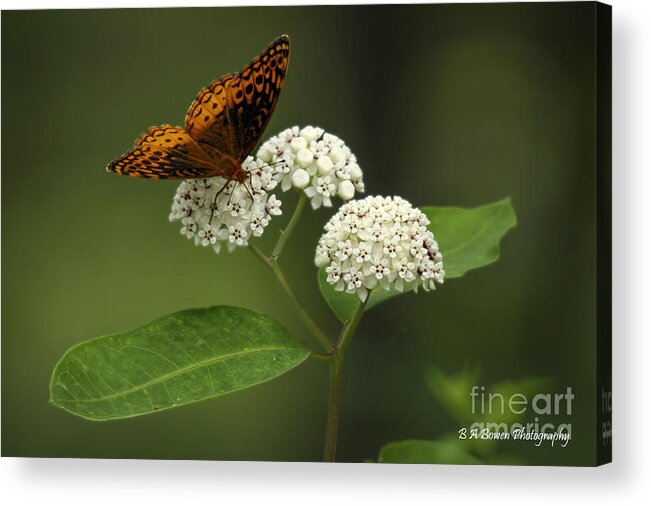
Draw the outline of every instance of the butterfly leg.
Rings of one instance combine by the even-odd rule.
[[[244,169],[248,176],[250,186],[250,190],[247,186],[245,182],[241,183],[244,187],[248,194],[251,200],[251,204],[250,209],[252,206],[254,201],[253,190],[252,178],[253,172],[264,168],[273,166],[285,162],[281,159],[274,162],[269,163],[259,167]]]
[[[252,192],[253,188],[252,181],[252,174],[249,172],[248,174],[249,184],[251,188],[250,188],[246,185],[246,181],[243,181],[242,184],[250,198],[251,201],[250,210],[252,206],[254,201],[254,197]]]
[[[211,224],[212,218],[213,218],[216,205],[216,202],[218,197],[227,187],[231,182],[231,180],[227,180],[225,184],[222,187],[222,188],[217,191],[214,197],[212,206],[211,211],[211,216],[209,220],[209,224]],[[230,202],[230,196],[229,198],[229,204]],[[232,197],[232,192],[231,195]]]
[[[232,192],[229,194],[228,202],[227,200],[227,205],[230,205],[231,204],[234,191],[230,191]]]

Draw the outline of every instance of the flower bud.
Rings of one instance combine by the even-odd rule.
[[[345,161],[346,155],[344,151],[341,147],[338,146],[334,146],[330,151],[329,156],[334,163],[336,164],[340,162],[344,162]]]
[[[325,175],[329,174],[332,170],[334,165],[332,159],[328,156],[321,156],[317,161],[317,166],[319,173]]]
[[[358,164],[355,162],[351,162],[348,166],[348,171],[352,180],[358,180],[362,178],[362,171]]]
[[[257,154],[257,158],[267,163],[271,162],[272,158],[272,153],[270,149],[268,147],[262,146],[258,152]]]
[[[292,183],[296,188],[303,189],[307,186],[310,180],[309,174],[303,169],[300,168],[295,170],[291,177]]]
[[[315,265],[319,268],[326,266],[330,262],[330,258],[325,254],[321,253],[316,255],[315,260]]]
[[[348,180],[343,180],[345,181],[340,182],[338,186],[338,195],[344,200],[349,200],[353,198],[355,193],[355,188],[353,184]]]
[[[292,140],[290,144],[290,145],[293,151],[296,152],[306,148],[308,143],[306,139],[302,137],[297,137],[293,139]]]
[[[314,157],[311,151],[305,148],[297,151],[296,159],[300,165],[304,168],[308,167],[313,161]]]
[[[316,140],[323,135],[323,129],[317,128],[310,126],[305,126],[300,132],[301,137],[305,138],[308,143]]]

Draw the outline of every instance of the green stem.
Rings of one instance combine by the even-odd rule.
[[[271,254],[271,261],[276,261],[279,257],[287,241],[291,235],[299,220],[307,201],[307,197],[305,193],[301,191],[300,196],[293,214],[286,228],[282,232]]]
[[[274,274],[277,280],[294,306],[298,315],[317,341],[323,346],[325,350],[329,352],[333,350],[333,343],[314,321],[301,304],[285,276],[277,261],[275,261],[266,256],[255,244],[251,243],[249,245],[251,250]]]
[[[309,358],[319,361],[331,361],[333,357],[332,353],[321,353],[314,352],[310,353]]]
[[[249,248],[262,263],[270,269],[272,269],[273,262],[264,254],[264,252],[253,243],[249,243]]]
[[[338,426],[344,356],[347,349],[358,326],[364,312],[369,297],[367,296],[365,300],[358,305],[352,317],[345,325],[342,330],[341,336],[336,346],[331,359],[330,383],[328,409],[325,446],[324,455],[324,462],[335,462],[335,457]]]

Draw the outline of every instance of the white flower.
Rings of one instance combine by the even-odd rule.
[[[254,236],[258,237],[262,235],[264,231],[270,220],[267,215],[263,212],[258,212],[256,213],[252,213],[251,217],[250,226]]]
[[[320,239],[316,250],[315,263],[318,267],[326,267],[327,281],[338,290],[356,294],[364,301],[371,290],[378,289],[417,290],[420,286],[427,290],[435,289],[437,283],[443,284],[445,275],[442,256],[432,233],[427,227],[430,223],[425,214],[400,197],[388,197],[374,196],[359,200],[353,200],[343,205],[325,226],[325,232]]]
[[[331,198],[336,194],[336,186],[333,182],[333,180],[329,175],[324,177],[317,177],[313,179],[313,185],[305,189],[305,193],[311,200],[312,206],[315,210],[323,204],[327,207],[332,207]]]
[[[209,224],[205,224],[202,229],[197,233],[201,241],[202,246],[214,245],[217,240],[217,236],[216,232],[215,227]]]
[[[273,217],[282,214],[281,208],[282,202],[269,192],[277,186],[274,168],[263,161],[248,157],[241,166],[251,175],[240,183],[221,177],[206,179],[191,179],[183,181],[179,186],[173,201],[170,221],[181,221],[181,233],[199,245],[212,247],[215,252],[219,252],[223,243],[228,244],[228,250],[232,251],[239,246],[247,246],[250,238],[261,236]]]
[[[273,216],[277,216],[282,214],[281,207],[282,203],[275,195],[271,195],[267,202],[265,206],[267,214]]]
[[[198,226],[193,217],[189,216],[186,216],[181,219],[182,225],[181,234],[185,235],[188,239],[192,238],[198,230]]]
[[[241,223],[237,223],[228,227],[229,234],[228,236],[230,243],[233,243],[239,246],[246,245],[247,233],[245,226]]]
[[[293,187],[303,191],[311,200],[311,205],[315,209],[321,206],[332,207],[332,197],[337,196],[344,200],[351,200],[357,192],[364,192],[363,175],[355,156],[342,140],[320,128],[309,126],[302,129],[295,127],[286,130],[265,142],[258,151],[256,158],[274,167],[274,179],[280,184],[282,191],[288,191]]]

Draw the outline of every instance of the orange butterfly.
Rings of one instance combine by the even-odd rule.
[[[107,171],[130,176],[155,179],[172,178],[207,178],[221,175],[231,181],[243,182],[249,174],[240,166],[256,146],[273,112],[283,85],[289,61],[289,37],[283,34],[273,42],[255,59],[236,74],[228,74],[201,90],[189,109],[185,119],[185,129],[168,125],[151,128],[136,140],[135,147],[107,166]]]

